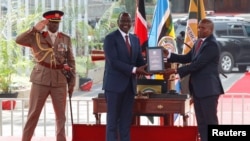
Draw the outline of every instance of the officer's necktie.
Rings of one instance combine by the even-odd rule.
[[[129,53],[129,55],[131,51],[131,47],[128,39],[128,35],[125,35],[125,39],[126,45]]]

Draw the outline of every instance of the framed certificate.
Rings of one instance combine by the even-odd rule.
[[[147,58],[148,68],[147,66],[148,72],[155,73],[163,72],[164,70],[164,64],[163,51],[163,47],[158,46],[156,47],[151,47],[147,48]]]

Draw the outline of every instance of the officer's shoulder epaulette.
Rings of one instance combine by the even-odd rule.
[[[71,37],[67,34],[62,32],[59,33],[63,36],[69,37],[69,38]]]
[[[42,34],[44,38],[48,36],[49,32],[48,34],[48,31],[42,31],[41,34]]]

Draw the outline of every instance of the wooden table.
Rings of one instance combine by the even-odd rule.
[[[133,124],[138,125],[140,125],[140,116],[147,115],[155,116],[159,116],[163,117],[164,121],[164,125],[166,125],[173,126],[174,122],[173,115],[174,113],[178,113],[182,115],[183,117],[183,124],[184,126],[188,125],[187,121],[188,115],[187,115],[190,110],[190,98],[185,98],[179,97],[181,98],[136,98],[135,100],[133,112],[134,118]],[[101,113],[106,113],[107,109],[106,102],[104,98],[93,98],[93,113],[95,116],[96,120],[96,124],[101,124]]]

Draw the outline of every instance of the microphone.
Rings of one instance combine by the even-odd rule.
[[[193,48],[182,40],[178,38],[175,38],[176,41],[180,41],[184,44],[190,49],[191,49]]]

